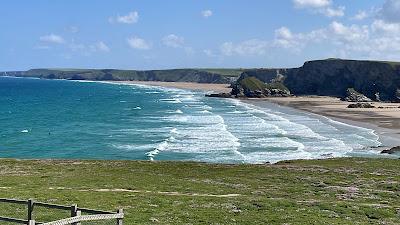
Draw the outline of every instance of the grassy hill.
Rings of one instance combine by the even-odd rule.
[[[340,159],[283,162],[275,165],[229,165],[183,162],[102,161],[41,161],[0,160],[0,198],[16,198],[20,199],[35,198],[36,200],[67,205],[77,203],[82,207],[110,210],[123,207],[126,213],[125,224],[278,224],[387,224],[391,225],[400,224],[400,160],[378,159],[344,158]],[[16,215],[17,212],[6,211],[0,204],[0,215],[9,214]]]

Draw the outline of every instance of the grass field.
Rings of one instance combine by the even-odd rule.
[[[77,203],[82,207],[111,210],[123,207],[126,213],[125,224],[342,224],[400,224],[400,160],[343,158],[339,159],[283,162],[275,165],[227,165],[181,162],[102,161],[43,161],[0,160],[0,198],[14,198],[23,199],[32,198],[50,203],[67,204]]]

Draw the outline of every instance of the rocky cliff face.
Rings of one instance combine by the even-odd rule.
[[[353,88],[357,91],[372,99],[376,98],[375,94],[379,93],[380,99],[385,101],[394,99],[397,88],[400,87],[400,64],[389,63],[385,62],[342,60],[321,60],[317,61],[306,62],[302,68],[292,70],[287,76],[285,80],[286,85],[294,94],[307,94],[326,95],[342,97],[348,88]]]
[[[270,82],[274,80],[279,80],[295,95],[323,95],[341,97],[345,97],[347,88],[353,88],[358,92],[366,96],[371,99],[376,100],[388,101],[400,101],[400,70],[400,63],[371,61],[342,60],[338,59],[329,59],[327,60],[322,60],[306,62],[302,67],[291,69],[262,69],[248,70],[243,73],[239,79],[240,80],[246,77],[253,76],[264,82]]]

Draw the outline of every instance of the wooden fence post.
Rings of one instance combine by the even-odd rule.
[[[123,225],[123,219],[117,219],[117,225]],[[123,209],[120,209],[116,212],[119,213],[123,213]]]
[[[29,221],[33,220],[33,215],[34,203],[33,199],[29,199],[27,203],[28,205],[28,221]]]
[[[77,204],[75,204],[71,206],[71,217],[75,217],[77,214],[78,208]]]
[[[71,217],[74,217],[81,216],[81,211],[79,211],[77,204],[73,205],[71,207]],[[82,223],[74,223],[71,225],[79,225]]]

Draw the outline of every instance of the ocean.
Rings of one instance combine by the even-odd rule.
[[[116,159],[139,160],[182,160],[225,163],[262,163],[296,159],[310,159],[353,156],[379,156],[379,151],[375,148],[381,145],[379,138],[373,130],[350,125],[324,117],[268,103],[261,107],[234,99],[205,98],[204,92],[140,85],[113,84],[105,82],[86,82],[0,77],[0,158],[41,159]]]

